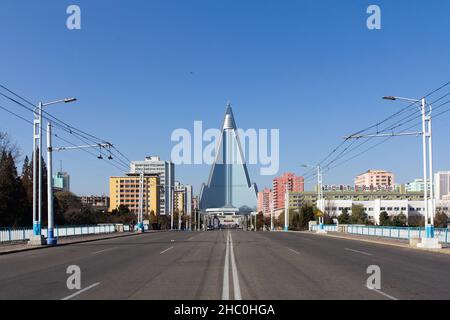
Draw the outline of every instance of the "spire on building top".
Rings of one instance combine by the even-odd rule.
[[[228,102],[226,111],[224,121],[223,129],[236,129],[236,127],[232,110],[230,102]]]

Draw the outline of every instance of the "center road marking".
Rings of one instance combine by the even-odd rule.
[[[82,293],[99,285],[100,283],[101,282],[96,282],[98,283],[95,283],[85,288],[78,291],[73,294],[61,299],[62,300],[69,300],[78,295]]]
[[[365,252],[361,251],[348,248],[345,248],[345,250],[358,253],[369,256],[372,256],[372,254]]]
[[[113,247],[115,248],[110,248],[98,251],[91,253],[94,255],[105,252],[110,251],[117,249],[117,247]]]
[[[223,287],[222,294],[222,300],[229,300],[230,296],[229,275],[230,263],[231,261],[231,268],[233,281],[234,295],[234,300],[242,300],[242,298],[239,280],[238,271],[236,264],[236,260],[235,258],[232,238],[230,230],[227,233],[226,247],[224,267]]]
[[[366,286],[369,290],[374,291],[392,300],[399,300],[399,299],[392,296],[378,289],[372,288],[368,286]]]
[[[224,267],[223,287],[222,294],[222,300],[229,300],[229,240],[229,233],[227,233],[225,258]]]
[[[301,254],[299,252],[295,250],[288,247],[287,248],[287,249],[297,254]]]
[[[167,248],[169,249],[163,250],[161,253],[160,251],[160,255],[163,254],[168,251],[174,248],[172,247],[174,246]]]
[[[234,292],[234,296],[235,300],[242,300],[241,291],[240,289],[239,278],[235,261],[232,236],[231,237],[231,232],[229,232],[230,238],[230,251],[232,268],[233,282]]]

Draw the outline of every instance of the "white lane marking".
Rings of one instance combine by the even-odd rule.
[[[161,252],[160,251],[160,255],[163,254],[168,251],[174,248],[172,247],[174,246],[170,247],[169,248],[164,250]]]
[[[288,247],[287,248],[287,249],[297,254],[301,254],[299,252],[295,250]]]
[[[239,279],[238,273],[235,260],[233,245],[232,237],[231,232],[229,233],[230,237],[230,250],[232,269],[233,282],[234,292],[234,299],[237,300],[242,300],[241,292],[240,288]]]
[[[60,300],[69,300],[74,297],[82,293],[99,285],[100,283],[101,282],[96,282],[98,283],[95,283],[85,288],[78,291],[73,294],[66,297]]]
[[[368,289],[376,292],[392,300],[399,300],[399,299],[392,296],[388,294],[383,292],[383,291],[367,286]]]
[[[229,236],[229,232],[227,233],[226,248],[225,257],[224,268],[223,285],[222,296],[222,300],[229,300]]]
[[[105,252],[110,251],[117,249],[115,246],[114,248],[110,248],[98,251],[91,253],[94,255]]]
[[[361,251],[348,248],[345,248],[345,250],[358,253],[365,255],[371,256],[372,254],[365,252]]]

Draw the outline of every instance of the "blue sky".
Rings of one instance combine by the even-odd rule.
[[[33,101],[45,101],[73,95],[80,100],[75,104],[54,106],[48,111],[71,124],[112,142],[130,159],[139,160],[148,155],[159,155],[168,160],[173,144],[169,139],[173,130],[179,128],[193,129],[194,120],[202,120],[206,128],[221,127],[226,101],[231,101],[238,126],[244,128],[280,128],[280,172],[289,171],[303,173],[300,163],[317,163],[348,134],[365,127],[400,109],[405,104],[381,101],[382,95],[420,96],[450,80],[450,1],[440,1],[203,1],[76,1],[48,0],[42,1],[2,0],[0,6],[0,33],[1,37],[0,82]],[[352,183],[354,176],[370,168],[383,168],[395,172],[399,183],[421,176],[420,139],[415,137],[394,139],[352,161],[329,172],[324,179],[326,183]],[[108,193],[108,177],[123,172],[82,152],[55,154],[55,167],[62,159],[64,168],[71,174],[72,190],[79,194]],[[32,147],[32,127],[0,110],[0,130],[8,132],[21,148],[23,155],[30,154]],[[450,113],[434,122],[435,170],[450,169],[448,141],[450,117]],[[207,179],[209,167],[202,165],[183,165],[176,168],[177,179],[184,183],[192,183],[197,194],[201,183]],[[66,28],[66,7],[71,4],[80,5],[82,12],[82,30],[70,31]],[[382,12],[382,30],[366,29],[366,8],[371,4],[380,5]],[[259,176],[259,166],[249,166],[251,178],[261,188],[271,185],[272,176]],[[5,105],[31,119],[31,115],[0,99],[0,105]]]

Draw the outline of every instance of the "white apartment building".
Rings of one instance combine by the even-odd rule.
[[[345,208],[351,215],[352,205],[362,205],[364,208],[368,218],[378,224],[379,222],[379,216],[381,212],[386,211],[390,217],[403,213],[408,217],[410,215],[417,215],[419,214],[424,215],[425,211],[424,206],[424,202],[420,200],[386,200],[378,199],[363,201],[347,199],[343,200],[337,199],[325,200],[325,211],[330,215],[339,216]],[[438,200],[436,203],[436,211],[440,210],[450,216],[450,201],[442,201]]]
[[[435,190],[435,196],[437,200],[449,199],[450,195],[450,171],[440,171],[435,174],[434,178]]]
[[[406,192],[424,192],[425,187],[424,180],[422,179],[414,179],[413,181],[405,184],[405,188]],[[427,189],[429,193],[431,189],[431,188],[429,179],[427,179]]]
[[[173,162],[161,160],[159,156],[149,156],[151,157],[146,157],[144,161],[135,161],[131,162],[130,169],[130,173],[136,173],[155,174],[159,175],[160,185],[160,211],[161,215],[170,215],[173,210],[173,191],[175,184],[175,170]]]

